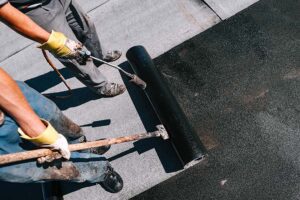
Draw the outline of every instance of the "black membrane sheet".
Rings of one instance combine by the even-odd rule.
[[[129,62],[138,76],[148,84],[144,91],[152,105],[163,126],[164,126],[176,151],[180,160],[182,161],[183,166],[187,166],[193,164],[198,160],[201,160],[204,156],[205,150],[196,133],[192,126],[190,124],[177,101],[170,90],[165,80],[155,66],[151,58],[146,50],[143,46],[136,46],[129,49],[126,55]]]
[[[154,60],[157,67],[167,80],[168,84],[191,124],[195,127],[197,134],[208,150],[208,157],[204,162],[200,163],[134,198],[135,199],[281,199],[300,199],[300,61],[300,29],[299,16],[300,4],[298,0],[277,1],[273,0],[262,0],[239,14],[215,26],[211,29],[174,48],[168,52]]]

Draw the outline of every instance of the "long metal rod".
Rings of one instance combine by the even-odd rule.
[[[107,62],[101,59],[97,58],[93,56],[88,56],[93,59],[101,62],[117,69],[121,71],[129,77],[132,78],[135,76],[133,74],[129,73],[118,66]]]
[[[93,59],[97,61],[99,61],[112,67],[117,69],[122,72],[127,76],[131,78],[130,82],[134,83],[135,84],[141,88],[141,89],[145,90],[147,86],[147,83],[144,81],[139,77],[135,74],[132,74],[124,70],[118,66],[116,65],[114,65],[103,60],[92,56],[90,55],[90,51],[88,55],[87,56],[86,52],[83,52],[83,55]]]
[[[87,149],[104,146],[122,143],[155,137],[162,137],[163,139],[167,139],[165,135],[167,134],[161,131],[163,130],[156,130],[158,131],[143,133],[135,134],[127,136],[120,137],[101,140],[93,141],[82,143],[73,144],[69,145],[69,150],[72,151],[77,151]],[[50,150],[51,149],[39,149],[35,150],[21,152],[8,154],[0,155],[0,165],[2,165],[32,159],[38,158],[53,154],[58,154],[58,152]]]
[[[63,76],[55,66],[50,59],[47,54],[45,50],[42,50],[43,55],[46,60],[48,63],[58,76],[66,87],[67,87],[68,91],[69,94],[64,96],[53,96],[56,98],[64,99],[69,98],[72,94],[72,90],[71,88],[67,83],[64,77]]]

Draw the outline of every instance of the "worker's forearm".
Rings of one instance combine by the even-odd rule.
[[[0,68],[0,108],[2,109],[15,119],[16,121],[24,132],[26,134],[31,137],[36,137],[46,129],[46,127],[32,109],[16,83],[4,70]]]
[[[0,7],[0,19],[16,31],[26,37],[40,43],[43,43],[47,41],[50,35],[50,33],[49,33],[38,25],[27,16],[15,8],[11,5],[11,4],[7,3]]]

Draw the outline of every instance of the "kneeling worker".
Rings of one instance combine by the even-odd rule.
[[[34,149],[38,147],[44,147],[58,150],[65,161],[60,158],[48,156],[38,159],[39,162],[31,161],[11,164],[0,167],[0,180],[3,181],[19,183],[38,183],[55,180],[75,182],[80,182],[99,183],[108,191],[114,193],[118,192],[123,188],[123,183],[122,179],[118,173],[114,171],[110,164],[101,154],[105,153],[109,148],[109,146],[105,147],[94,148],[87,151],[75,152],[70,153],[68,147],[68,143],[77,143],[86,141],[81,128],[65,116],[52,101],[46,98],[22,82],[15,82],[4,70],[0,68],[0,110],[0,149],[0,154],[6,154],[24,151]]]

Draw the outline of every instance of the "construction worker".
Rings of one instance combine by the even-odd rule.
[[[88,151],[82,152],[70,152],[68,148],[68,142],[73,143],[84,142],[85,138],[81,128],[65,116],[52,101],[46,98],[42,95],[22,82],[15,82],[4,70],[0,68],[0,149],[0,154],[5,154],[25,151],[39,147],[44,147],[54,149],[60,151],[60,156],[53,157],[47,156],[38,160],[40,162],[32,161],[14,163],[0,167],[0,180],[4,181],[22,183],[37,183],[56,180],[75,182],[80,182],[99,183],[108,191],[114,193],[120,191],[123,186],[123,181],[119,174],[115,172],[109,163],[103,156],[99,155],[105,153],[110,147],[98,148],[94,148]],[[62,162],[61,157],[67,161]]]
[[[111,97],[121,94],[126,90],[124,84],[109,83],[96,66],[101,64],[89,60],[83,62],[79,52],[81,50],[89,50],[93,56],[100,58],[108,62],[114,61],[121,57],[121,52],[116,50],[103,53],[97,33],[94,25],[86,14],[81,9],[75,1],[69,0],[0,0],[0,18],[9,26],[21,34],[41,44],[39,48],[50,51],[68,68],[72,71],[79,80],[94,92],[99,95]]]

